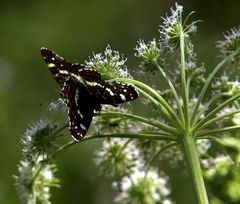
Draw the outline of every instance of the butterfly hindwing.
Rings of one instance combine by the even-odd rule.
[[[69,129],[71,134],[75,140],[80,140],[86,133],[91,123],[95,106],[92,96],[90,95],[84,85],[80,84],[76,85],[74,81],[70,78],[65,81],[62,91],[62,94],[65,102],[68,108],[69,125]]]
[[[137,98],[138,97],[138,93],[133,86],[117,82],[113,82],[111,83],[107,83],[105,86],[104,92],[102,94],[101,100],[101,104],[109,104],[115,106],[117,106],[117,104],[128,102],[133,100]]]

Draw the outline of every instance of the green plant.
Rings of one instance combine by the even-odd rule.
[[[209,165],[209,158],[215,159],[226,153],[226,145],[222,137],[227,136],[237,138],[237,132],[240,128],[238,117],[240,112],[238,100],[240,98],[239,83],[236,76],[233,82],[225,73],[221,78],[215,75],[225,66],[232,66],[237,64],[240,53],[240,28],[234,28],[225,34],[225,39],[217,44],[221,51],[223,59],[207,76],[203,63],[199,67],[190,36],[196,32],[196,24],[200,21],[188,22],[193,12],[183,18],[183,6],[176,4],[176,7],[171,9],[171,15],[164,18],[159,31],[159,38],[146,43],[140,39],[135,49],[137,57],[141,59],[140,73],[148,74],[159,81],[167,84],[169,88],[164,90],[159,90],[133,78],[126,72],[125,59],[121,58],[119,52],[113,51],[109,45],[103,54],[94,54],[85,64],[98,70],[105,80],[132,84],[140,93],[144,107],[151,105],[152,116],[149,118],[131,113],[129,106],[118,108],[104,106],[101,112],[96,113],[92,126],[96,125],[100,133],[91,131],[79,142],[73,141],[60,145],[58,138],[62,136],[62,131],[68,125],[54,126],[48,121],[42,121],[26,131],[23,140],[24,147],[23,152],[23,158],[19,165],[19,175],[15,176],[17,188],[25,201],[29,203],[35,203],[39,201],[43,203],[49,203],[50,194],[49,187],[59,185],[59,181],[53,176],[56,169],[55,159],[58,154],[68,148],[84,141],[99,138],[103,138],[103,147],[97,151],[95,161],[101,171],[113,181],[113,185],[119,192],[114,202],[119,203],[145,203],[149,204],[156,203],[173,204],[167,176],[158,165],[161,158],[173,163],[184,161],[192,182],[196,203],[203,204],[209,203],[203,178],[202,170],[208,181],[213,181],[214,177],[209,176],[209,170],[215,165]],[[219,171],[230,168],[230,164],[234,166],[233,174],[239,179],[239,146],[228,142],[228,147],[234,148],[233,152],[227,152],[229,161],[233,161],[222,167],[214,167]],[[228,191],[225,196],[219,196],[210,193],[212,202],[227,202],[223,199],[229,199],[228,203],[238,203],[240,199],[233,190]],[[211,149],[215,144],[219,147],[216,151]],[[232,182],[228,189],[232,189],[236,182]],[[199,163],[202,162],[203,169]]]

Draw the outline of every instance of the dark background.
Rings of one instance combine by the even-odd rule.
[[[44,46],[52,49],[73,62],[82,62],[95,52],[102,52],[108,44],[128,57],[127,67],[137,70],[138,62],[133,56],[137,40],[141,38],[147,41],[158,36],[158,26],[161,22],[160,16],[164,16],[175,2],[170,0],[100,0],[71,0],[67,1],[61,0],[43,0],[39,1],[29,0],[16,1],[0,0],[0,135],[1,139],[0,146],[0,204],[11,204],[20,203],[15,192],[12,175],[16,174],[18,161],[21,157],[21,147],[20,138],[26,127],[34,121],[38,120],[48,114],[48,106],[50,102],[55,101],[58,97],[58,86],[49,72],[40,55],[40,47]],[[98,146],[98,142],[88,142],[76,146],[66,151],[57,158],[59,170],[57,174],[61,179],[62,188],[53,190],[52,203],[91,204],[106,204],[111,203],[115,193],[111,188],[110,182],[103,177],[98,175],[97,169],[92,161],[94,149]],[[219,61],[216,57],[215,41],[222,38],[222,32],[240,23],[239,11],[240,1],[219,0],[202,0],[196,1],[184,0],[178,2],[184,6],[185,14],[193,10],[196,12],[192,19],[202,19],[203,23],[198,24],[198,33],[193,39],[199,58],[204,61],[209,69]],[[173,170],[172,174],[176,177],[174,184],[174,197],[182,204],[191,203],[191,187],[182,174],[178,176]]]

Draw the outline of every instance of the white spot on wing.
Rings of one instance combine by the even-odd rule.
[[[126,99],[125,95],[121,94],[120,95],[121,98],[124,102]]]
[[[80,124],[81,129],[86,130],[86,127],[84,125]]]
[[[51,68],[55,67],[55,64],[54,63],[50,63],[49,62],[48,67]]]
[[[68,71],[64,70],[59,70],[59,73],[68,75],[70,73]]]
[[[106,91],[108,91],[112,97],[113,95],[114,97],[114,94],[111,89],[107,88],[106,87]]]

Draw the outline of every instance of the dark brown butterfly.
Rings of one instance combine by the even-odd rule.
[[[138,93],[133,86],[117,82],[113,82],[109,83],[103,80],[100,73],[96,70],[81,64],[75,63],[71,63],[66,60],[55,53],[46,48],[41,48],[41,53],[44,60],[47,64],[50,70],[58,84],[62,87],[62,95],[66,104],[68,108],[69,125],[69,129],[72,136],[75,140],[79,140],[83,138],[87,131],[91,123],[93,117],[94,111],[100,111],[103,104],[108,104],[113,106],[117,106],[118,104],[123,103],[134,100],[138,97]]]

